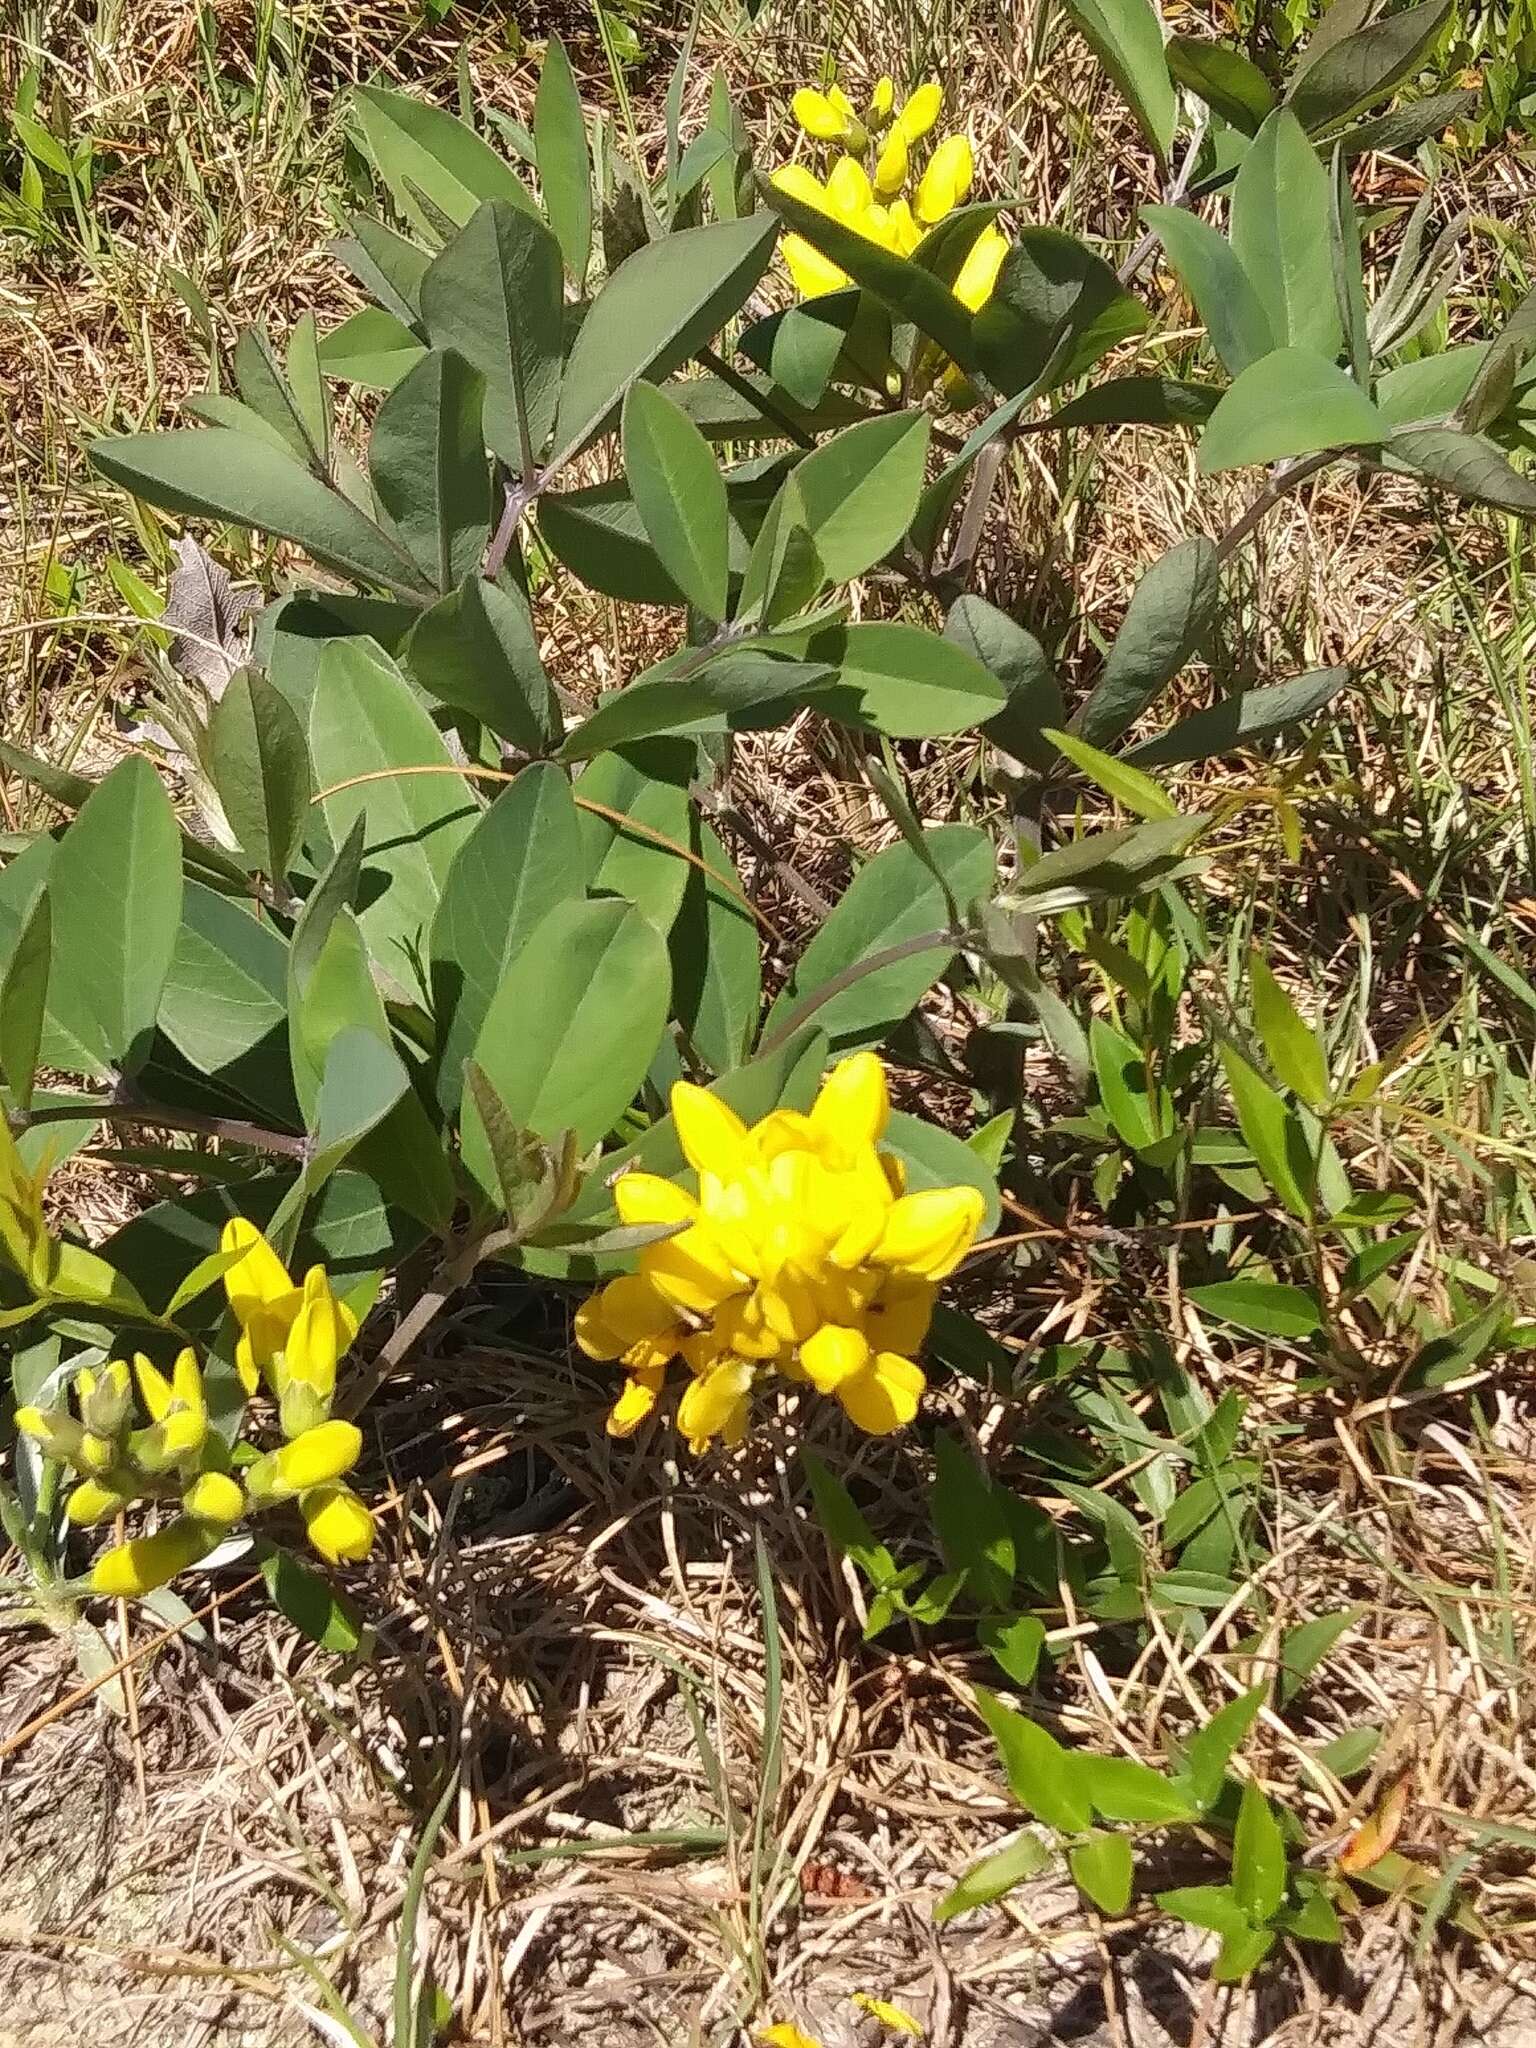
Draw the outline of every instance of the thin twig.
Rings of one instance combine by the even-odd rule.
[[[57,1123],[88,1121],[149,1126],[220,1139],[280,1156],[303,1160],[308,1149],[305,1137],[275,1131],[251,1122],[165,1107],[151,1102],[90,1100],[10,1113],[9,1122],[13,1133]]]
[[[1217,542],[1216,555],[1218,562],[1225,562],[1256,529],[1272,509],[1300,485],[1336,459],[1340,451],[1329,449],[1299,459],[1277,473],[1242,514]]]

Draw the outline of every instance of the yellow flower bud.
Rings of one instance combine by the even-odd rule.
[[[374,1541],[376,1525],[371,1510],[346,1486],[326,1486],[306,1493],[299,1504],[310,1542],[319,1554],[332,1564],[359,1561],[367,1556]]]
[[[18,1430],[36,1440],[48,1457],[73,1463],[77,1463],[87,1434],[78,1422],[61,1409],[46,1409],[30,1404],[16,1408],[15,1421]]]
[[[826,93],[810,87],[799,89],[792,98],[792,112],[801,129],[814,139],[859,148],[864,147],[867,137],[850,103],[840,89],[834,86]]]
[[[942,86],[936,81],[928,81],[918,87],[905,103],[897,117],[897,123],[909,144],[916,143],[929,133],[936,123],[942,107]]]
[[[136,1353],[134,1357],[134,1372],[145,1408],[153,1423],[161,1422],[170,1414],[176,1403],[176,1394],[172,1383],[144,1353]]]
[[[977,311],[991,296],[1009,245],[1006,236],[992,223],[984,228],[969,252],[951,288],[955,297],[972,312]]]
[[[915,208],[918,219],[926,225],[932,226],[965,201],[970,191],[974,173],[974,158],[969,138],[962,133],[946,138],[937,146],[918,186]]]
[[[876,1143],[886,1130],[890,1115],[890,1101],[883,1066],[874,1053],[860,1052],[842,1060],[825,1076],[809,1114],[812,1127],[822,1136],[831,1138],[850,1150]]]
[[[866,124],[870,129],[881,130],[890,121],[894,105],[894,82],[890,76],[884,75],[877,82],[872,91],[865,117]]]
[[[689,1164],[702,1174],[711,1174],[723,1179],[734,1174],[743,1160],[746,1125],[720,1098],[689,1082],[678,1082],[671,1091],[671,1109],[678,1142]]]
[[[74,1383],[83,1423],[92,1433],[105,1437],[116,1437],[126,1421],[131,1408],[132,1388],[130,1369],[124,1360],[112,1360],[99,1373],[83,1370],[77,1374]]]
[[[828,210],[826,189],[805,165],[791,163],[774,170],[771,183],[802,203],[824,213]]]
[[[183,1515],[153,1536],[135,1539],[107,1550],[96,1560],[89,1578],[92,1591],[108,1597],[133,1597],[149,1593],[210,1553],[219,1541],[219,1529],[195,1517]]]
[[[738,1443],[744,1435],[749,1417],[753,1367],[744,1361],[728,1357],[693,1380],[684,1393],[678,1409],[678,1426],[697,1454],[714,1438],[720,1436],[729,1444]]]
[[[606,1431],[612,1437],[623,1438],[633,1434],[655,1409],[664,1380],[665,1366],[633,1372],[627,1378],[623,1389],[611,1407],[606,1422]]]
[[[221,1250],[242,1254],[223,1276],[225,1291],[241,1329],[236,1354],[237,1371],[247,1394],[255,1393],[261,1371],[266,1370],[282,1347],[303,1299],[281,1261],[250,1220],[238,1216],[227,1223],[221,1235]]]
[[[84,1473],[99,1476],[111,1470],[117,1460],[117,1448],[113,1441],[88,1431],[83,1434],[73,1462]]]
[[[353,1467],[361,1453],[362,1436],[355,1424],[340,1420],[333,1420],[312,1428],[273,1454],[278,1485],[282,1492],[290,1494],[328,1485]]]
[[[204,1521],[227,1526],[239,1520],[245,1509],[245,1497],[239,1483],[227,1474],[210,1471],[200,1474],[183,1497],[183,1504],[188,1513]]]
[[[843,288],[850,283],[848,274],[798,234],[790,233],[780,237],[779,250],[792,281],[803,298],[811,299]]]
[[[828,202],[832,213],[846,225],[855,226],[872,203],[873,193],[869,178],[862,165],[853,156],[845,155],[839,158],[829,173],[826,187]]]
[[[874,178],[874,190],[881,199],[890,199],[900,192],[907,179],[909,167],[909,149],[906,137],[900,128],[894,128],[884,143],[877,160]]]
[[[76,1527],[90,1526],[113,1517],[128,1504],[128,1496],[91,1477],[81,1481],[70,1493],[66,1506],[66,1518]]]
[[[316,1265],[306,1274],[301,1305],[288,1332],[283,1353],[285,1377],[302,1383],[327,1400],[334,1391],[337,1362],[356,1334],[357,1320],[335,1297],[323,1267]]]
[[[832,1393],[846,1380],[867,1367],[871,1357],[871,1346],[861,1331],[827,1324],[821,1327],[800,1347],[800,1361],[812,1383],[821,1393]]]

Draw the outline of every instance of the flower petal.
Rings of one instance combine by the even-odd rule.
[[[740,1170],[746,1158],[747,1126],[719,1097],[690,1082],[675,1082],[670,1095],[671,1109],[679,1144],[689,1164],[702,1174],[707,1173],[727,1180]]]
[[[665,1365],[631,1372],[609,1412],[606,1423],[606,1431],[611,1437],[622,1438],[632,1435],[655,1410],[664,1381]]]
[[[951,1272],[975,1240],[985,1213],[985,1201],[979,1190],[965,1186],[922,1190],[902,1197],[891,1208],[876,1256],[881,1263],[925,1279],[937,1280]]]
[[[833,1393],[849,1380],[869,1369],[873,1355],[867,1338],[857,1329],[826,1324],[800,1346],[800,1362],[812,1384],[822,1393]]]
[[[909,143],[915,143],[928,134],[936,123],[942,107],[943,94],[941,85],[936,81],[926,81],[908,98],[897,116],[897,122]]]
[[[921,1369],[910,1360],[894,1353],[876,1353],[867,1369],[841,1382],[834,1392],[854,1425],[871,1434],[887,1434],[912,1422],[926,1383]]]
[[[873,1144],[883,1135],[890,1117],[889,1094],[883,1065],[874,1053],[860,1052],[839,1062],[824,1078],[810,1113],[810,1122],[820,1133],[834,1138],[849,1149]]]

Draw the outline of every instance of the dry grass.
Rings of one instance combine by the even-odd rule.
[[[1216,1349],[1182,1294],[1178,1239],[1153,1233],[1125,1248],[1068,1177],[1061,1225],[969,1283],[1020,1369],[1008,1385],[952,1384],[937,1405],[1005,1483],[1059,1511],[1037,1448],[1046,1428],[1084,1434],[1067,1386],[1033,1371],[1048,1343],[1161,1332],[1215,1391],[1238,1389],[1266,1472],[1262,1537],[1233,1610],[1154,1627],[1138,1653],[1063,1597],[1048,1616],[1059,1661],[1047,1701],[1058,1728],[1098,1749],[1152,1757],[1270,1669],[1295,1623],[1359,1602],[1357,1620],[1287,1715],[1264,1718],[1247,1760],[1304,1819],[1311,1859],[1324,1863],[1391,1785],[1408,1784],[1402,1850],[1456,1875],[1487,1936],[1425,1928],[1421,1903],[1364,1894],[1342,1956],[1294,1946],[1259,1995],[1210,1988],[1203,1943],[1143,1914],[1106,1924],[1050,1877],[939,1933],[929,1910],[960,1870],[1017,1824],[968,1691],[995,1673],[962,1628],[860,1641],[863,1593],[809,1520],[796,1447],[835,1433],[791,1407],[745,1452],[677,1470],[654,1441],[614,1448],[595,1429],[604,1389],[567,1352],[564,1305],[507,1281],[478,1292],[372,1409],[371,1462],[392,1503],[389,1540],[356,1589],[379,1630],[372,1659],[352,1667],[308,1648],[244,1592],[135,1664],[131,1722],[88,1700],[37,1728],[78,1680],[67,1641],[7,1634],[0,1701],[0,2044],[267,2044],[345,2038],[317,1973],[371,2041],[389,2035],[400,1909],[423,1820],[451,1766],[459,1786],[437,1846],[416,1951],[474,2043],[726,2044],[766,2018],[795,2017],[832,2048],[872,2048],[881,2031],[848,1997],[869,1990],[914,2012],[937,2048],[1027,2048],[1035,2042],[1519,2045],[1536,2039],[1536,1767],[1529,1691],[1536,1585],[1528,1387],[1503,1363],[1428,1397],[1293,1384],[1258,1354]],[[0,681],[10,737],[58,759],[99,756],[139,683],[110,555],[163,585],[166,535],[155,525],[132,539],[79,453],[89,431],[164,419],[208,377],[210,350],[171,273],[207,293],[220,354],[247,319],[337,318],[355,303],[323,250],[348,172],[339,129],[346,85],[382,71],[451,101],[459,16],[435,30],[402,7],[311,5],[263,71],[263,8],[78,3],[0,21],[0,81],[14,82],[35,35],[81,129],[110,140],[118,162],[98,197],[103,247],[0,241]],[[1424,1122],[1356,1133],[1361,1177],[1417,1186],[1428,1226],[1413,1281],[1432,1302],[1451,1257],[1531,1287],[1518,1198],[1536,1139],[1493,1086],[1486,1048],[1508,1020],[1447,952],[1443,847],[1466,846],[1456,877],[1493,917],[1527,843],[1511,735],[1449,594],[1445,550],[1396,485],[1326,477],[1268,522],[1232,608],[1256,675],[1364,658],[1337,759],[1312,765],[1307,871],[1286,871],[1261,825],[1234,846],[1231,883],[1354,1026],[1361,1059],[1418,1030]],[[1102,435],[1079,478],[1043,442],[1023,441],[982,541],[982,587],[1059,638],[1064,676],[1086,675],[1119,614],[1136,572],[1194,525],[1217,533],[1242,510],[1243,487],[1199,484],[1183,444],[1129,429]],[[1089,178],[1082,143],[1121,117],[1081,50],[1029,69],[1030,6],[943,11],[981,149],[1043,218],[1112,234],[1153,191],[1146,160],[1129,144]],[[793,940],[846,876],[848,849],[890,832],[823,732],[804,724],[744,746],[727,826],[762,902]],[[755,44],[706,28],[754,128],[787,149],[786,86],[809,74],[825,23],[785,0]],[[911,1504],[931,1474],[927,1439],[851,1448],[835,1448],[878,1533],[904,1554],[925,1555]],[[649,657],[579,602],[552,620],[556,671],[578,688]],[[1527,639],[1499,535],[1477,523],[1454,543],[1498,647]],[[989,799],[967,752],[914,749],[911,785],[925,817]],[[534,71],[468,18],[475,99],[526,115]],[[913,9],[860,10],[846,40],[870,74],[901,67]],[[648,18],[633,119],[652,157],[675,30]],[[1496,154],[1465,196],[1506,222],[1530,201],[1528,171]],[[1341,1782],[1314,1752],[1362,1725],[1382,1730],[1369,1770]],[[568,22],[591,97],[611,97],[586,20]],[[37,799],[7,783],[6,825],[33,823]],[[83,579],[67,605],[47,576],[61,565]],[[776,1630],[757,1577],[759,1541],[775,1592]]]

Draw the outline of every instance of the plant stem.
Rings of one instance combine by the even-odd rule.
[[[251,1122],[168,1108],[148,1102],[86,1100],[80,1103],[52,1105],[35,1110],[13,1112],[9,1120],[13,1133],[57,1123],[85,1121],[143,1125],[221,1139],[296,1160],[306,1158],[307,1140],[301,1136],[276,1131]]]

